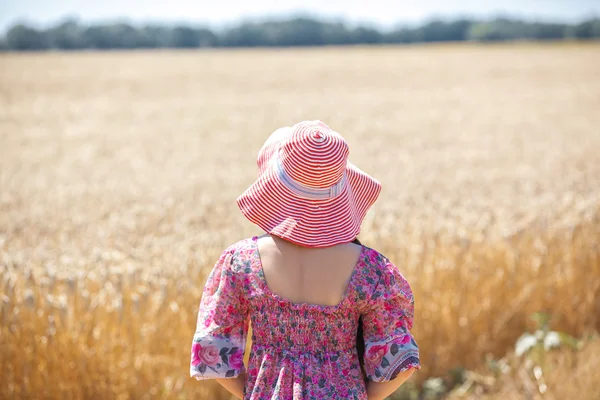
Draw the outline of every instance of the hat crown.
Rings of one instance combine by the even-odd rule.
[[[346,168],[349,152],[348,144],[341,135],[334,131],[321,121],[304,121],[293,126],[289,135],[281,145],[278,156],[281,163],[287,174],[295,181],[303,185],[314,188],[328,188],[339,182],[343,177]]]

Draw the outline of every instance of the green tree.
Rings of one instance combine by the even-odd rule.
[[[82,30],[76,19],[67,19],[46,31],[47,40],[50,47],[58,49],[65,49],[69,50],[85,48],[85,44],[83,39]]]
[[[165,48],[171,46],[171,30],[166,27],[158,25],[147,25],[137,29],[137,42],[139,47],[144,48]]]
[[[351,32],[351,42],[354,44],[375,44],[383,42],[384,35],[376,29],[363,27],[358,27]]]
[[[262,45],[266,45],[268,41],[265,35],[265,30],[256,24],[254,23],[243,23],[243,24],[225,31],[220,42],[222,46],[229,47],[253,47]]]
[[[476,23],[471,26],[468,36],[470,40],[481,41],[501,41],[521,39],[532,39],[534,38],[532,25],[519,21],[502,18],[499,18],[492,21]]]
[[[136,29],[125,23],[117,23],[108,25],[94,25],[89,27],[83,31],[83,41],[86,47],[98,49],[130,49],[138,47],[144,44],[143,36],[142,38]]]
[[[546,24],[538,23],[533,25],[533,35],[535,39],[544,40],[553,40],[564,39],[567,35],[567,26],[564,24]]]
[[[35,29],[22,24],[17,24],[9,29],[6,35],[6,44],[9,49],[14,50],[29,51],[47,49],[48,45],[47,41],[43,33]]]
[[[567,31],[567,36],[571,38],[582,39],[591,39],[600,38],[600,19],[597,18],[584,21],[576,25],[569,27]]]
[[[199,47],[200,41],[196,31],[192,28],[185,26],[179,26],[174,28],[171,32],[170,47],[183,48],[194,48]]]
[[[463,19],[451,22],[446,22],[439,20],[434,20],[429,22],[420,28],[420,36],[424,42],[429,42],[458,41],[462,41],[467,39],[470,27],[471,27],[471,21]]]

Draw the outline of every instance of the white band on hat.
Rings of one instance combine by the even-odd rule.
[[[334,198],[341,194],[346,187],[347,179],[345,170],[341,179],[335,185],[325,188],[318,188],[307,186],[294,180],[285,170],[281,161],[277,154],[273,154],[273,159],[275,170],[279,179],[283,184],[287,188],[296,195],[303,198],[314,200],[326,200]]]

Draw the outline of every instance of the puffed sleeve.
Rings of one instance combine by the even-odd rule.
[[[385,266],[382,270],[379,281],[371,297],[366,310],[362,316],[365,347],[365,371],[370,381],[383,382],[393,380],[402,372],[412,368],[420,369],[419,352],[417,344],[410,332],[412,328],[414,312],[414,298],[409,284],[396,267],[390,261],[385,261]]]
[[[248,328],[248,308],[243,293],[242,286],[238,281],[238,277],[232,269],[233,259],[233,252],[228,249],[220,257],[209,276],[203,291],[198,314],[197,325],[192,344],[191,354],[190,375],[196,379],[231,378],[236,377],[245,371],[243,360]]]

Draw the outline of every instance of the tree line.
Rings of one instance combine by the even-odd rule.
[[[454,41],[478,41],[483,42],[525,40],[587,40],[600,38],[600,17],[573,24],[559,23],[530,22],[508,18],[498,18],[491,20],[458,19],[454,20],[431,20],[418,26],[402,27],[385,31],[368,26],[351,27],[341,22],[328,21],[304,17],[252,22],[242,22],[235,26],[220,30],[213,30],[206,27],[187,25],[134,25],[122,22],[83,25],[75,19],[66,19],[46,29],[40,29],[21,23],[12,26],[0,40],[0,49],[13,51],[103,49],[242,47],[273,47],[384,44],[399,44]]]

